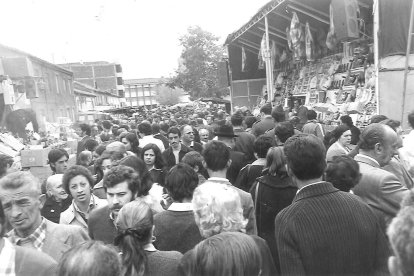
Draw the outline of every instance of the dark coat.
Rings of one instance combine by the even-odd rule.
[[[108,206],[104,206],[91,212],[89,217],[88,224],[88,229],[89,235],[91,239],[101,241],[107,244],[113,244],[115,238],[117,234],[117,230],[116,229],[113,221],[110,217],[110,211]]]
[[[52,198],[48,196],[47,197],[42,209],[41,210],[41,215],[45,218],[55,223],[59,223],[60,218],[60,214],[66,210],[72,204],[72,200],[71,196],[69,196],[64,200],[60,203],[57,202]]]
[[[264,118],[260,121],[259,121],[252,126],[252,134],[257,137],[258,137],[263,134],[268,130],[273,128],[275,125],[273,118],[269,116]]]
[[[324,182],[307,186],[298,192],[291,205],[284,209],[277,215],[275,223],[275,234],[282,275],[365,275],[388,274],[387,263],[390,252],[386,237],[380,226],[376,217],[371,208],[356,196],[349,193],[338,191],[331,183]]]
[[[247,192],[249,192],[249,191],[256,179],[262,175],[262,171],[264,167],[264,165],[249,164],[244,167],[243,167],[238,176],[234,184],[234,186],[235,186]]]
[[[154,135],[153,136],[153,137],[162,141],[164,145],[164,147],[166,150],[169,146],[169,142],[168,138],[167,138],[161,134],[159,133]]]
[[[244,154],[240,152],[234,151],[232,150],[230,153],[230,159],[233,161],[227,171],[226,178],[233,184],[235,183],[239,173],[243,167],[247,165],[247,162],[245,161]]]
[[[236,141],[234,149],[236,151],[242,152],[245,156],[246,162],[250,163],[254,161],[255,160],[254,151],[254,146],[255,136],[241,129],[234,129],[234,133],[239,136],[237,138],[236,136]]]
[[[173,167],[176,163],[175,157],[173,151],[174,150],[170,147],[166,149],[162,154],[167,165],[167,168],[168,170]],[[179,161],[181,161],[184,155],[189,152],[193,150],[189,148],[182,144],[181,145],[181,149],[179,153]]]

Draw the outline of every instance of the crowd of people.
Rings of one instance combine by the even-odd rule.
[[[12,172],[13,158],[0,154],[0,275],[112,275],[345,275],[414,275],[414,181],[414,130],[403,139],[400,122],[381,115],[373,116],[369,125],[361,130],[354,126],[351,117],[344,115],[335,129],[329,132],[318,122],[316,111],[306,109],[297,101],[294,112],[289,114],[280,106],[263,105],[257,118],[248,110],[238,110],[230,115],[220,108],[201,111],[183,108],[174,110],[164,109],[143,113],[136,117],[98,121],[94,125],[80,124],[76,127],[79,135],[76,165],[68,165],[69,155],[64,149],[57,148],[49,151],[48,159],[53,173],[43,183],[26,171]],[[414,128],[414,112],[408,115],[409,124]]]

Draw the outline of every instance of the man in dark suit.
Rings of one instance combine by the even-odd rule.
[[[182,135],[181,138],[182,144],[191,149],[196,151],[200,153],[202,152],[203,148],[201,144],[195,141],[195,130],[192,126],[188,125],[185,125],[180,128],[180,130]]]
[[[171,127],[168,131],[167,134],[168,140],[169,138],[170,147],[163,152],[162,153],[162,157],[163,155],[165,161],[167,164],[167,168],[169,169],[180,162],[186,153],[192,151],[192,150],[181,143],[181,133],[179,129],[175,127]]]
[[[353,192],[374,209],[387,225],[391,220],[396,215],[400,208],[400,204],[403,198],[409,191],[399,180],[395,175],[381,168],[389,163],[392,158],[397,152],[398,138],[396,133],[389,126],[381,124],[375,123],[366,127],[361,134],[359,145],[359,152],[354,159],[358,162],[362,176],[360,182],[354,187]]]
[[[257,137],[258,137],[263,134],[268,130],[274,127],[274,123],[271,115],[272,111],[272,106],[269,104],[265,104],[265,105],[261,107],[260,112],[261,116],[261,120],[253,125],[251,133]]]
[[[40,183],[29,172],[14,172],[0,179],[0,199],[7,218],[13,228],[7,235],[9,239],[13,244],[39,250],[49,255],[58,262],[66,251],[75,246],[89,239],[87,233],[81,228],[77,226],[56,224],[46,219],[41,216],[41,209],[45,200],[45,195],[40,195]]]
[[[117,233],[115,226],[115,222],[119,211],[125,204],[135,199],[138,186],[140,185],[139,175],[131,168],[123,165],[119,165],[110,169],[110,170],[105,177],[103,182],[103,186],[106,191],[108,205],[105,206],[92,211],[88,221],[88,228],[90,239],[99,240],[107,244],[112,244]]]
[[[164,145],[164,147],[166,150],[169,146],[169,143],[168,138],[161,134],[160,129],[160,125],[156,123],[153,123],[151,126],[154,139],[155,138],[161,140]]]
[[[380,226],[374,213],[368,205],[352,194],[339,191],[331,183],[322,181],[322,177],[326,166],[325,155],[325,148],[321,140],[314,135],[298,134],[288,139],[284,146],[287,163],[287,171],[292,180],[298,186],[298,191],[291,205],[284,209],[277,216],[275,222],[275,234],[282,275],[368,275],[387,274],[387,259],[390,253],[385,235]]]
[[[237,136],[236,138],[234,150],[243,153],[247,162],[250,163],[256,160],[256,159],[254,155],[254,146],[255,136],[251,134],[246,132],[243,127],[243,122],[244,118],[242,113],[239,111],[234,113],[231,117],[231,122],[233,126],[234,132]]]
[[[80,139],[82,140],[78,141],[77,152],[77,157],[78,157],[80,153],[86,149],[85,144],[86,141],[90,139],[92,139],[90,135],[91,135],[91,126],[87,124],[83,123],[79,125],[79,130],[78,128],[79,136],[82,138]]]

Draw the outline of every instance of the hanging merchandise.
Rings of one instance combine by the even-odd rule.
[[[283,62],[287,59],[287,55],[286,50],[283,50],[282,54],[279,59],[280,64],[281,63]]]
[[[288,47],[290,51],[293,51],[292,38],[291,40],[290,32],[290,28],[288,27],[286,27],[286,35],[287,39]]]
[[[260,50],[258,56],[259,63],[258,65],[258,69],[265,69],[265,65],[266,41],[265,33],[264,33],[261,41],[261,45]]]
[[[246,54],[245,49],[246,48],[242,47],[242,66],[241,70],[242,72],[246,72],[247,63],[246,58]]]
[[[277,52],[276,42],[273,39],[271,42],[271,46],[270,50],[271,58],[272,69],[273,69],[276,62]]]
[[[308,22],[306,22],[305,31],[305,37],[306,55],[306,59],[309,61],[314,61],[315,59],[315,47],[314,42],[311,31],[310,32],[310,27]]]
[[[300,24],[299,19],[296,13],[297,12],[293,12],[290,28],[290,37],[292,41],[292,45],[294,54],[294,58],[297,62],[298,61],[303,57],[305,56],[305,48],[304,50],[305,44],[304,46],[305,38],[304,33],[301,25]]]
[[[336,37],[334,24],[333,13],[333,9],[331,4],[330,7],[330,27],[329,31],[327,35],[326,42],[328,49],[332,50],[336,47],[337,43],[338,42]]]

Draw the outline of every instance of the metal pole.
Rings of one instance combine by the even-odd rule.
[[[265,17],[265,28],[266,48],[266,52],[265,56],[266,62],[266,76],[267,86],[268,96],[268,100],[271,104],[273,97],[273,84],[272,86],[273,80],[273,71],[271,55],[270,51],[269,36],[268,23],[268,19],[266,15]]]
[[[409,27],[407,39],[407,47],[406,54],[405,67],[403,92],[402,99],[402,107],[401,122],[403,125],[404,119],[405,103],[407,84],[407,82],[409,70],[409,59],[411,47],[412,37],[412,32],[414,16],[414,0],[412,2],[411,10]]]
[[[374,15],[373,23],[374,33],[374,62],[375,74],[376,78],[375,80],[376,100],[377,104],[376,111],[377,114],[380,114],[380,99],[379,95],[380,91],[379,82],[379,45],[378,41],[379,23],[379,0],[375,0],[373,9]]]

